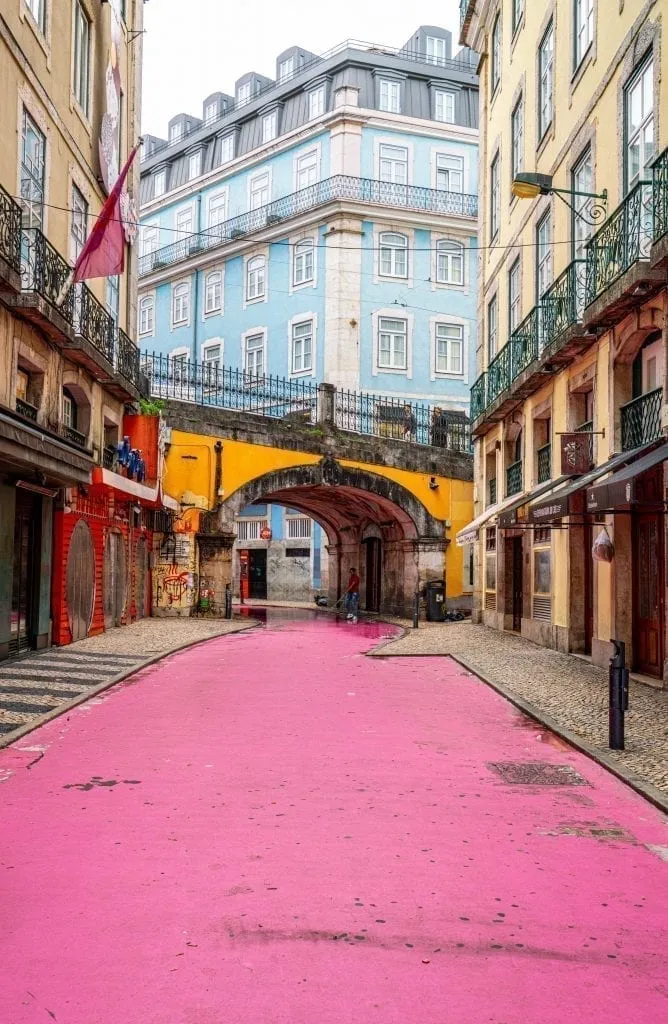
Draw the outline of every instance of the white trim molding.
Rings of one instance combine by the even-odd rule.
[[[414,271],[415,233],[413,229],[402,226],[398,227],[388,223],[374,222],[373,235],[374,252],[373,279],[374,284],[394,284],[412,289],[414,285]],[[404,236],[407,240],[407,250],[406,254],[407,264],[407,277],[380,274],[380,237],[386,234],[395,234]]]
[[[242,281],[243,295],[243,299],[242,308],[245,309],[250,306],[268,302],[269,282],[269,245],[252,250],[243,256],[243,277]],[[264,260],[264,289],[262,295],[248,299],[248,263],[261,256]]]
[[[396,306],[376,310],[371,314],[372,322],[372,338],[373,356],[372,375],[387,374],[403,376],[410,380],[413,374],[413,343],[414,315],[405,308],[400,306]],[[406,368],[391,368],[379,366],[379,331],[381,319],[402,320],[406,322]]]
[[[430,381],[448,379],[466,384],[469,378],[469,365],[470,320],[466,318],[446,313],[439,315],[431,316],[429,320],[430,366]],[[436,329],[438,325],[449,325],[462,328],[462,373],[436,371]]]
[[[202,362],[206,363],[206,353],[209,348],[220,346],[219,366],[222,367],[224,363],[224,339],[221,337],[213,337],[207,339],[200,344],[200,353]]]
[[[318,277],[318,235],[317,229],[313,232],[303,232],[298,235],[290,236],[288,240],[289,262],[289,294],[302,291],[305,289],[317,287]],[[302,243],[311,242],[313,247],[312,253],[313,263],[313,278],[300,283],[296,283],[294,278],[296,247]]]
[[[142,340],[155,337],[157,302],[157,297],[155,288],[138,294],[137,305],[137,337]],[[141,323],[142,301],[148,298],[152,299],[153,305],[153,325],[151,332],[140,332]]]
[[[470,247],[466,244],[466,240],[453,234],[439,234],[431,232],[431,251],[430,284],[432,292],[439,290],[452,290],[468,296],[471,272],[470,263]],[[449,242],[462,248],[462,283],[438,281],[438,245],[442,242]]]
[[[224,315],[225,305],[225,263],[215,264],[203,270],[202,275],[202,320],[205,321],[210,318]],[[219,273],[221,277],[220,288],[221,286],[221,299],[220,306],[211,310],[207,310],[207,283],[209,276],[215,273]]]
[[[392,136],[374,136],[374,177],[377,181],[381,181],[380,170],[380,152],[382,146],[405,149],[407,152],[407,179],[406,184],[410,185],[414,184],[413,176],[414,164],[414,144],[413,140],[409,138],[403,139]]]
[[[189,275],[187,278],[181,278],[171,282],[170,295],[170,332],[178,329],[190,327],[192,320],[192,279]],[[188,315],[186,320],[174,322],[174,307],[175,289],[183,285],[187,285],[188,289]]]
[[[263,340],[262,345],[263,375],[267,375],[268,339],[268,328],[265,326],[258,326],[244,331],[241,335],[240,342],[241,346],[240,363],[242,372],[246,372],[246,344],[248,338],[261,335]]]
[[[288,345],[287,358],[288,374],[289,378],[294,379],[306,377],[316,377],[317,330],[318,318],[317,313],[311,311],[307,311],[302,313],[296,314],[287,322],[287,339]],[[293,354],[292,349],[293,335],[293,327],[306,322],[310,322],[312,326],[312,345],[311,368],[303,370],[293,370]]]

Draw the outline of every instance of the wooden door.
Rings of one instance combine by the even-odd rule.
[[[10,654],[17,654],[33,646],[35,609],[39,584],[38,579],[36,554],[38,549],[37,539],[39,535],[38,522],[41,504],[35,495],[17,489],[14,529],[11,611],[10,616]]]
[[[636,670],[660,678],[663,674],[664,646],[664,514],[658,511],[662,501],[663,465],[636,480],[636,495],[641,511],[633,515],[633,666]]]
[[[126,601],[126,563],[124,539],[121,533],[110,532],[107,536],[105,547],[105,554],[103,580],[103,598],[105,629],[121,625]]]
[[[583,609],[584,615],[584,654],[591,654],[593,633],[593,559],[592,555],[593,537],[592,525],[589,523],[583,526],[584,538],[584,605]]]
[[[381,581],[381,541],[377,538],[369,538],[363,542],[366,549],[365,596],[365,610],[376,612],[380,610]]]
[[[93,614],[95,583],[95,562],[93,542],[88,524],[83,520],[79,520],[71,536],[67,559],[66,578],[66,592],[68,619],[71,635],[73,641],[85,638],[88,634]]]
[[[521,631],[521,622],[523,614],[523,542],[522,537],[515,537],[512,541],[512,600],[513,630],[517,631]]]

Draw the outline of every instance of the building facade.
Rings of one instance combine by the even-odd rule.
[[[476,380],[472,389],[472,423],[475,440],[476,518],[457,540],[474,546],[474,618],[493,627],[516,631],[540,644],[591,656],[596,664],[608,665],[612,637],[626,644],[627,661],[638,674],[666,679],[665,567],[666,405],[666,130],[662,113],[667,109],[666,0],[604,4],[599,0],[556,0],[538,5],[519,0],[461,0],[461,40],[481,54],[481,180],[479,325]]]
[[[121,166],[138,139],[141,35],[131,43],[131,32],[141,31],[143,0],[116,0],[104,5],[86,0],[7,0],[0,15],[0,360],[0,657],[71,640],[148,611],[146,574],[151,533],[148,510],[160,506],[157,472],[151,488],[138,481],[147,462],[157,461],[157,450],[136,455],[131,471],[116,457],[130,426],[124,416],[140,396],[139,351],[135,343],[136,299],[128,244],[125,274],[66,287],[68,276]],[[137,187],[130,172],[127,197]]]
[[[141,238],[138,327],[141,348],[152,353],[148,375],[171,377],[177,397],[182,397],[182,382],[223,368],[249,379],[274,375],[281,379],[327,382],[339,388],[337,401],[354,405],[359,392],[426,401],[432,408],[467,412],[474,371],[476,274],[475,227],[477,212],[477,78],[471,54],[464,49],[453,58],[450,32],[423,26],[396,52],[346,42],[321,58],[293,46],[277,58],[275,79],[249,72],[235,83],[233,95],[218,93],[205,98],[200,118],[179,113],[169,123],[167,140],[146,136],[141,175]],[[291,542],[282,518],[272,524],[272,542]],[[389,412],[388,431],[396,429],[397,410]]]

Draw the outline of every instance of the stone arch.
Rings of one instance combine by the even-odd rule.
[[[639,311],[630,322],[626,323],[622,329],[616,332],[615,343],[615,365],[632,363],[636,355],[650,335],[663,329],[664,312],[662,308],[651,304]]]

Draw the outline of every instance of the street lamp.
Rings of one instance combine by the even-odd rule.
[[[564,202],[576,217],[589,226],[594,226],[606,217],[607,189],[599,194],[580,191],[559,189],[553,186],[551,175],[534,172],[522,172],[516,174],[512,183],[512,194],[521,199],[534,199],[541,195],[554,194]],[[566,197],[572,200],[577,197],[586,200],[577,206]]]

